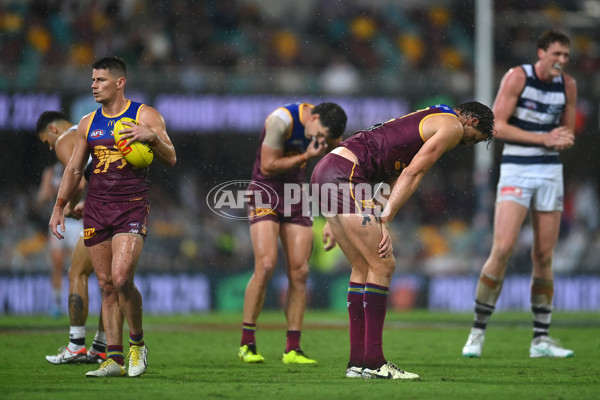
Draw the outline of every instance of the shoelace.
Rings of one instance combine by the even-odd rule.
[[[299,348],[297,349],[292,350],[294,351],[298,354],[297,355],[307,358],[311,358],[306,354]]]
[[[388,362],[388,368],[395,369],[395,370],[401,372],[399,373],[404,373],[407,372],[401,369],[397,366],[394,364],[390,362]]]
[[[130,348],[128,355],[128,357],[132,363],[136,366],[139,364],[140,356],[141,351],[140,351],[138,346]]]

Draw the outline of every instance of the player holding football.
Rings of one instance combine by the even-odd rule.
[[[347,117],[343,109],[335,103],[322,103],[316,106],[306,103],[294,103],[278,108],[267,117],[261,137],[251,179],[258,185],[250,184],[248,189],[253,195],[250,199],[248,210],[251,237],[255,258],[254,272],[247,285],[245,293],[241,341],[238,356],[245,363],[260,363],[265,360],[257,350],[255,335],[256,323],[264,302],[267,286],[275,270],[278,251],[278,237],[281,241],[287,263],[288,289],[285,313],[287,321],[287,339],[282,361],[287,364],[315,364],[315,360],[305,355],[300,347],[300,338],[306,303],[306,284],[308,276],[308,262],[311,253],[313,240],[312,218],[302,214],[302,204],[295,204],[288,216],[284,211],[284,184],[304,184],[308,160],[321,156],[338,144],[345,129]],[[270,197],[271,202],[267,201],[268,195],[259,199],[257,194],[265,186],[278,194],[279,204],[273,204],[276,196]],[[331,248],[336,244],[326,230],[323,235],[331,239],[325,249]]]
[[[531,254],[533,263],[531,285],[531,308],[533,315],[533,339],[530,346],[530,357],[571,357],[574,351],[563,348],[548,335],[551,319],[554,289],[554,281],[552,265],[553,252],[558,239],[563,203],[563,172],[559,151],[569,148],[574,144],[574,138],[577,92],[575,80],[564,72],[570,53],[570,39],[561,32],[549,31],[540,36],[537,47],[538,60],[534,65],[526,64],[511,69],[503,76],[493,109],[497,119],[498,138],[505,140],[497,189],[493,243],[490,254],[481,271],[475,295],[475,316],[471,331],[462,352],[464,357],[481,357],[486,327],[501,292],[507,264],[517,240],[522,225],[530,209],[534,239]]]
[[[328,200],[325,196],[320,197],[321,210],[330,210],[325,215],[337,242],[351,264],[352,269],[347,295],[350,337],[350,354],[346,372],[347,378],[402,379],[419,379],[419,375],[402,370],[385,358],[383,350],[383,332],[389,288],[396,265],[388,226],[400,209],[416,190],[426,173],[443,154],[459,144],[467,145],[491,139],[494,125],[494,116],[489,108],[477,102],[469,102],[453,108],[440,105],[417,111],[358,132],[341,143],[339,147],[321,159],[314,169],[310,183],[321,188],[331,187],[338,188]],[[376,212],[376,203],[367,199],[360,201],[355,191],[358,185],[368,187],[384,181],[391,189],[388,200],[381,213]]]
[[[80,362],[102,363],[106,358],[106,336],[104,330],[101,312],[99,317],[98,328],[92,345],[88,351],[85,345],[86,323],[88,312],[89,298],[87,285],[89,277],[93,270],[88,251],[84,245],[82,224],[78,221],[81,217],[81,203],[73,207],[71,202],[67,216],[72,216],[67,221],[74,221],[67,228],[67,233],[78,237],[73,250],[70,267],[68,271],[69,287],[69,310],[70,324],[68,345],[60,348],[58,355],[46,355],[46,360],[53,364]],[[77,125],[73,125],[63,113],[56,111],[46,111],[41,114],[36,124],[36,133],[41,141],[48,144],[49,148],[54,151],[62,166],[59,179],[62,175],[74,149]],[[62,257],[59,272],[62,277]],[[53,240],[60,241],[56,237],[52,236]],[[55,191],[52,196],[56,195]],[[84,190],[84,186],[80,189]]]
[[[141,295],[134,283],[134,273],[143,246],[147,231],[146,221],[149,214],[147,168],[137,168],[127,163],[116,146],[111,132],[116,122],[123,117],[129,117],[138,121],[140,125],[125,123],[129,128],[122,131],[128,143],[136,141],[148,144],[159,159],[171,167],[176,161],[175,150],[167,133],[164,120],[160,113],[153,108],[127,99],[124,93],[126,81],[126,65],[117,57],[107,57],[96,61],[93,65],[91,85],[95,101],[101,104],[100,109],[83,117],[77,127],[75,149],[65,170],[49,226],[55,235],[62,240],[64,229],[64,206],[75,191],[81,179],[87,158],[91,154],[92,166],[84,212],[84,240],[89,252],[94,270],[98,278],[103,300],[102,311],[107,339],[107,358],[98,369],[87,373],[88,377],[139,376],[145,372],[147,364],[147,351],[143,335]],[[122,334],[125,317],[130,330],[129,337],[128,368],[125,372]]]

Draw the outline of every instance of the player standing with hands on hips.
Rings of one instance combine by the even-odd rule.
[[[481,357],[486,328],[502,289],[507,264],[518,238],[521,227],[530,209],[533,234],[531,292],[531,308],[533,315],[533,339],[530,346],[530,357],[571,357],[574,351],[563,348],[548,335],[551,319],[554,289],[552,262],[554,249],[558,239],[563,203],[563,170],[559,152],[574,145],[574,138],[577,92],[575,80],[564,72],[570,53],[570,40],[564,33],[549,30],[540,36],[537,46],[538,61],[534,65],[526,64],[512,68],[503,76],[493,109],[496,117],[497,137],[505,141],[500,168],[494,223],[493,246],[480,274],[475,297],[475,315],[471,332],[461,353],[466,357]]]
[[[134,274],[147,232],[147,218],[149,213],[147,168],[137,168],[128,164],[115,144],[112,132],[116,122],[123,117],[134,118],[140,125],[125,123],[123,139],[127,140],[125,147],[136,141],[148,144],[156,157],[169,166],[176,164],[176,152],[166,130],[164,119],[158,111],[151,107],[126,99],[124,92],[126,81],[126,65],[117,57],[107,57],[96,61],[93,65],[91,85],[95,102],[102,104],[99,109],[83,117],[78,125],[73,154],[65,170],[49,225],[54,235],[62,239],[64,230],[64,218],[63,209],[75,191],[83,175],[85,165],[90,154],[92,158],[92,168],[84,210],[84,240],[89,252],[94,270],[98,278],[103,300],[102,311],[107,340],[107,359],[98,369],[87,373],[87,377],[139,376],[145,372],[147,365],[147,351],[143,335],[141,295],[134,282]],[[130,330],[129,339],[128,368],[125,372],[122,335],[125,318]]]

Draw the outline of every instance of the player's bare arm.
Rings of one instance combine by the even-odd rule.
[[[58,225],[64,233],[65,229],[65,222],[64,209],[68,201],[78,189],[89,154],[86,137],[86,128],[89,124],[91,117],[89,113],[87,116],[83,117],[76,131],[74,149],[67,165],[65,169],[55,204],[49,224],[50,229],[55,236],[61,240],[65,237],[58,232]]]
[[[393,187],[387,203],[383,211],[382,218],[382,223],[390,223],[400,209],[417,189],[425,174],[439,159],[445,152],[455,147],[461,140],[463,133],[463,127],[459,121],[453,116],[441,115],[432,117],[425,121],[423,127],[424,135],[427,140],[407,167],[401,173]]]
[[[266,121],[266,136],[279,138],[281,143],[281,148],[276,148],[263,143],[261,147],[261,173],[267,176],[272,176],[282,174],[290,170],[298,167],[305,163],[310,159],[325,154],[327,146],[324,138],[318,139],[316,148],[312,142],[304,153],[288,156],[284,156],[283,143],[287,133],[288,128],[284,121],[277,117],[271,116]]]
[[[565,108],[561,120],[561,128],[565,127],[564,134],[566,135],[570,135],[571,141],[569,141],[563,145],[555,146],[555,150],[560,150],[567,149],[573,146],[575,138],[575,125],[576,115],[577,93],[576,81],[572,77],[567,74],[563,75],[565,85],[566,99]]]
[[[66,167],[72,155],[75,146],[76,134],[76,130],[68,130],[60,136],[56,141],[55,146],[55,152],[60,162]],[[75,207],[79,202],[83,196],[87,184],[85,179],[81,179],[78,190],[71,198],[69,202],[70,207],[65,208],[65,217],[76,217],[73,213]]]
[[[526,75],[522,68],[515,67],[509,70],[502,79],[498,93],[493,107],[493,111],[495,116],[496,138],[514,142],[541,145],[548,148],[561,149],[573,145],[573,136],[570,130],[565,126],[557,127],[547,134],[542,135],[520,129],[508,122],[514,111],[526,81]]]
[[[129,146],[133,142],[138,142],[147,143],[152,149],[155,156],[159,158],[162,162],[172,167],[177,161],[175,149],[166,131],[166,124],[161,114],[155,109],[149,106],[145,106],[140,110],[139,125],[134,124],[124,121],[123,125],[127,127],[121,131],[123,134],[122,139],[128,140],[125,146]]]
[[[55,152],[58,159],[65,167],[68,163],[74,150],[75,144],[75,139],[76,131],[70,130],[64,133],[58,137],[55,143]]]

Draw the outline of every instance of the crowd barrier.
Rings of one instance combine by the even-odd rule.
[[[136,277],[136,284],[142,293],[144,312],[152,314],[197,313],[213,311],[242,312],[244,292],[251,272],[230,275],[210,276],[199,274],[158,274],[140,275]],[[389,303],[392,310],[428,309],[434,311],[465,312],[472,311],[477,275],[428,277],[416,275],[400,275],[394,277],[390,288]],[[38,314],[49,313],[52,302],[52,291],[48,275],[0,275],[0,315]],[[596,311],[600,309],[600,276],[590,275],[556,276],[555,284],[554,309],[558,311]],[[345,310],[348,275],[327,275],[311,274],[308,285],[308,307],[316,309]],[[513,275],[506,278],[501,296],[496,306],[496,310],[530,310],[530,277]],[[284,274],[274,276],[268,289],[265,304],[266,309],[282,308],[288,283]],[[89,281],[89,314],[98,314],[100,309],[100,294],[96,278],[92,275]],[[62,300],[65,314],[68,308],[68,283],[66,275],[63,279]]]

